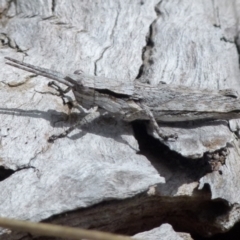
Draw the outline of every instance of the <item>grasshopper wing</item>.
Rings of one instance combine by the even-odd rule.
[[[113,92],[117,94],[122,94],[128,96],[132,96],[134,92],[134,82],[121,80],[117,80],[100,76],[93,76],[82,73],[80,74],[72,74],[68,75],[65,79],[71,83],[80,85],[97,90],[107,90]]]

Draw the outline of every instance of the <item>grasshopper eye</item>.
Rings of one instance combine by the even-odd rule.
[[[77,70],[73,72],[75,73],[73,74],[80,75],[84,73],[83,70]]]

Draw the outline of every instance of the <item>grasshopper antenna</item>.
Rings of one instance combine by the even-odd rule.
[[[7,57],[5,57],[5,59],[11,62],[6,62],[6,64],[7,64],[14,67],[39,75],[52,79],[65,85],[72,88],[74,85],[65,79],[64,80],[64,76],[61,73],[51,70],[39,67],[26,63],[18,61],[18,60]]]

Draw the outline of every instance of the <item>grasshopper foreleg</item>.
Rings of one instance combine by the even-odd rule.
[[[59,96],[64,96],[64,94],[65,94],[71,90],[71,87],[67,87],[65,90],[60,87],[56,82],[52,81],[48,83],[48,86],[54,89],[58,92],[59,92]]]
[[[69,96],[65,95],[67,93],[73,88],[69,87],[65,88],[67,89],[62,89],[56,82],[52,81],[48,83],[48,86],[56,90],[59,93],[55,94],[53,92],[53,96],[54,95],[61,97],[64,105],[68,104],[70,111],[74,106],[73,100]],[[66,99],[68,100],[65,100]]]

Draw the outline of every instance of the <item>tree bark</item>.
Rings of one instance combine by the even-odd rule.
[[[178,141],[168,143],[168,148],[160,143],[145,123],[136,122],[131,125],[109,116],[103,116],[81,129],[77,129],[66,138],[57,140],[52,144],[47,142],[48,137],[61,132],[82,116],[75,110],[69,115],[67,106],[62,104],[60,97],[49,94],[50,90],[47,86],[48,80],[6,65],[3,57],[10,57],[67,74],[80,69],[89,74],[108,77],[115,81],[121,80],[145,82],[155,86],[161,82],[171,85],[178,85],[211,90],[232,88],[240,92],[239,50],[239,20],[240,0],[222,0],[216,1],[198,0],[194,1],[186,0],[157,1],[153,0],[82,1],[72,0],[64,1],[0,0],[0,67],[0,128],[1,132],[0,165],[0,210],[1,216],[34,221],[43,221],[87,228],[92,228],[131,235],[157,227],[166,222],[171,223],[176,230],[207,236],[228,231],[240,220],[239,208],[240,204],[239,179],[240,170],[239,157],[239,141],[237,137],[239,126],[239,120],[176,124],[169,125],[159,124],[167,131],[175,131],[179,137]],[[3,234],[1,239],[32,239],[21,233]],[[209,164],[215,161],[218,167],[209,170]],[[228,155],[224,155],[224,149],[228,149]],[[224,161],[219,160],[223,154]]]

